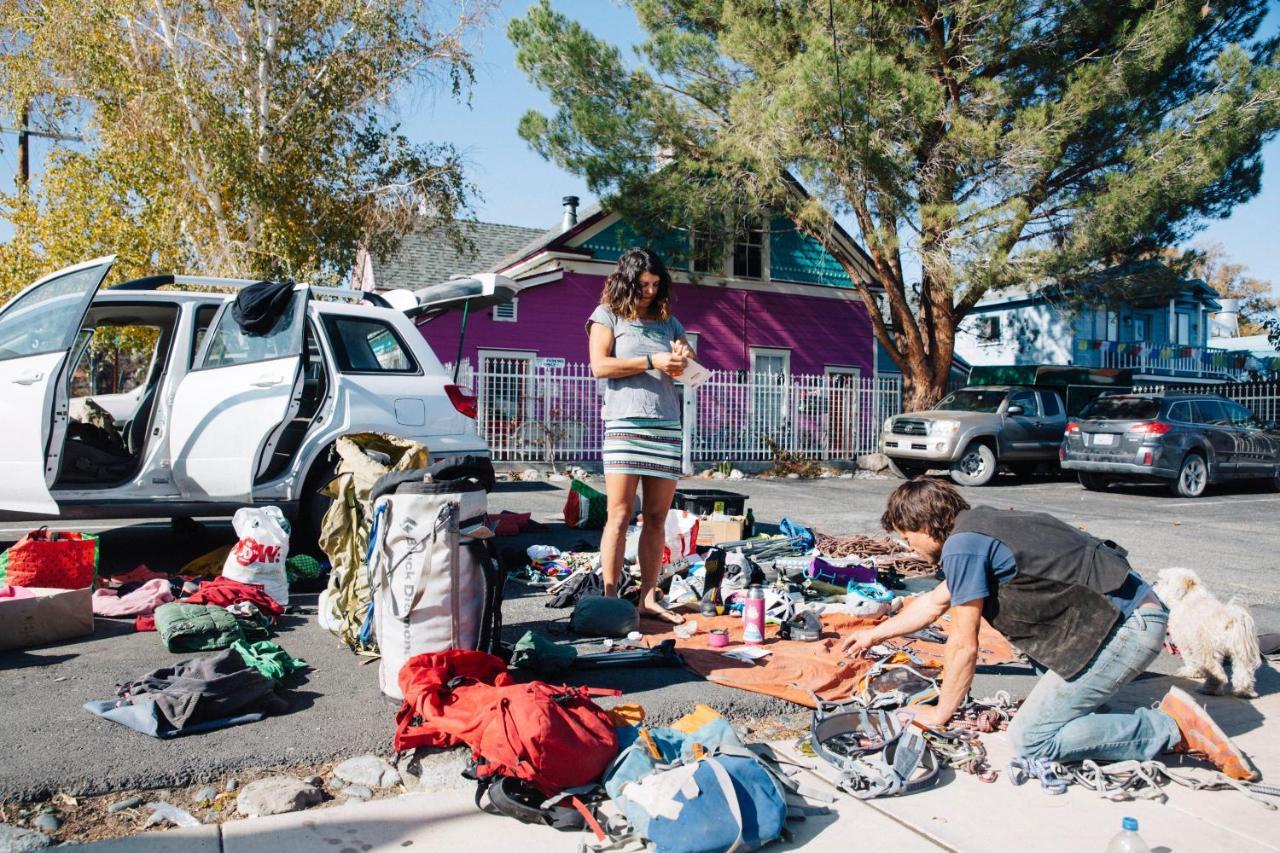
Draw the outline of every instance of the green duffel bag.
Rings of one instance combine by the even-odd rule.
[[[622,638],[639,629],[639,612],[635,605],[628,600],[620,598],[591,595],[580,598],[574,607],[570,620],[570,627],[573,632],[582,636]]]

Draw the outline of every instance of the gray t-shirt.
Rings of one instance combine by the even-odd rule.
[[[656,369],[623,378],[604,379],[604,402],[602,416],[605,421],[633,418],[680,420],[680,407],[672,377]],[[630,358],[671,351],[673,342],[685,335],[685,329],[675,317],[664,320],[630,320],[619,317],[603,305],[598,305],[585,324],[589,335],[591,322],[598,323],[610,329],[614,336],[614,358]]]

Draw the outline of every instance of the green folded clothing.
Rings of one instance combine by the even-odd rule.
[[[279,646],[269,641],[259,641],[251,645],[238,641],[231,645],[242,657],[246,665],[258,671],[277,685],[287,675],[308,666],[306,662],[291,656]]]
[[[251,620],[238,618],[221,606],[178,602],[171,602],[160,606],[154,613],[156,629],[168,650],[172,652],[211,651],[229,648],[236,642],[255,642],[268,639],[270,634],[263,626]]]

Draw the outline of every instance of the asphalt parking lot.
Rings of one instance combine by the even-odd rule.
[[[0,800],[29,800],[63,790],[82,793],[203,783],[257,767],[316,765],[349,755],[389,751],[395,708],[378,694],[376,664],[367,665],[314,623],[314,595],[296,597],[297,610],[284,618],[277,642],[313,667],[290,683],[291,713],[247,726],[169,741],[154,740],[100,720],[82,709],[84,701],[111,697],[115,685],[179,658],[165,651],[155,634],[135,634],[129,624],[99,619],[97,634],[82,641],[0,655],[6,696]],[[1258,489],[1220,490],[1197,500],[1173,499],[1160,488],[1126,488],[1101,494],[1086,492],[1073,482],[1044,478],[1021,483],[1003,476],[996,487],[963,490],[971,503],[1050,512],[1129,549],[1133,565],[1149,577],[1165,566],[1191,566],[1222,596],[1240,594],[1254,606],[1260,631],[1280,628],[1280,496]],[[687,486],[725,488],[745,494],[757,520],[769,524],[786,516],[832,534],[879,532],[879,515],[895,479],[692,481]],[[711,703],[737,721],[752,720],[798,709],[782,701],[709,684],[681,670],[616,671],[592,682],[625,690],[625,700],[642,702],[655,720],[672,720],[699,702]],[[90,526],[102,531],[103,572],[121,572],[143,562],[158,570],[175,569],[191,557],[233,538],[227,522],[208,523],[198,536],[165,523],[131,521]],[[530,512],[550,530],[505,541],[504,546],[521,548],[540,542],[566,547],[582,538],[594,546],[599,533],[566,529],[559,521],[567,482],[501,483],[490,498],[490,509]],[[512,584],[504,610],[507,640],[568,613],[545,609],[542,592]],[[1032,680],[1024,667],[1007,667],[980,675],[974,689],[1026,691]],[[0,541],[13,542],[29,525],[0,525]],[[1173,669],[1174,659],[1161,659],[1160,670]]]

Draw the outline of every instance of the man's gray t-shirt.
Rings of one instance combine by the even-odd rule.
[[[602,417],[606,421],[634,418],[648,418],[670,420],[680,420],[680,407],[672,377],[656,369],[627,377],[606,379]],[[612,331],[614,336],[614,358],[630,358],[671,351],[672,343],[685,335],[685,329],[675,317],[664,320],[630,320],[619,317],[603,305],[598,305],[585,324],[589,335],[591,322],[598,323]]]

